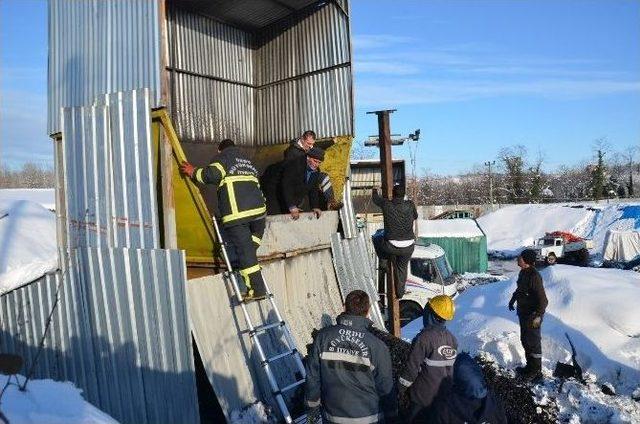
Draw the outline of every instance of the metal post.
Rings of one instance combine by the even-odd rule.
[[[492,170],[492,166],[495,165],[495,161],[487,161],[489,162],[485,162],[485,166],[489,167],[488,168],[489,180],[489,191],[490,203],[492,206],[494,202],[493,197],[493,187]]]
[[[378,116],[379,139],[381,170],[383,196],[390,200],[392,197],[393,181],[392,154],[391,150],[392,146],[391,141],[390,121],[389,115],[396,110],[382,110],[368,113],[374,113]],[[395,290],[395,283],[394,279],[395,269],[389,261],[387,276],[387,303],[391,334],[400,338],[400,328],[399,305]]]

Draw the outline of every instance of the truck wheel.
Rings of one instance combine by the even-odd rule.
[[[550,253],[547,257],[546,259],[546,263],[549,265],[555,265],[557,262],[557,258],[555,254],[554,253]]]
[[[587,249],[584,248],[579,250],[576,254],[576,262],[581,266],[587,266],[589,261],[589,253]]]
[[[421,317],[423,314],[423,309],[418,303],[411,301],[400,301],[400,315],[401,327],[403,327],[410,322],[417,318]]]

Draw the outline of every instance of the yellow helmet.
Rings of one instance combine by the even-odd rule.
[[[445,295],[437,295],[429,300],[428,304],[435,314],[442,319],[447,320],[447,321],[452,320],[455,314],[455,306],[453,300],[449,296]]]

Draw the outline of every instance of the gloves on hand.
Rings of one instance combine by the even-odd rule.
[[[531,326],[534,329],[539,329],[541,326],[542,321],[542,317],[540,316],[535,316],[532,321]]]
[[[515,302],[511,301],[508,306],[509,311],[513,311],[515,310],[514,303]]]

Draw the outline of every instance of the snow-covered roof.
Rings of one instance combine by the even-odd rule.
[[[0,202],[7,203],[20,200],[29,200],[29,201],[41,204],[45,208],[51,210],[55,210],[55,189],[51,188],[37,189],[22,189],[0,189]]]
[[[418,220],[418,233],[419,237],[449,237],[454,238],[477,237],[484,235],[482,231],[474,219],[441,219],[437,220]]]
[[[435,259],[446,254],[443,249],[437,244],[430,243],[426,245],[417,244],[415,248],[413,256],[415,257],[429,259]]]

